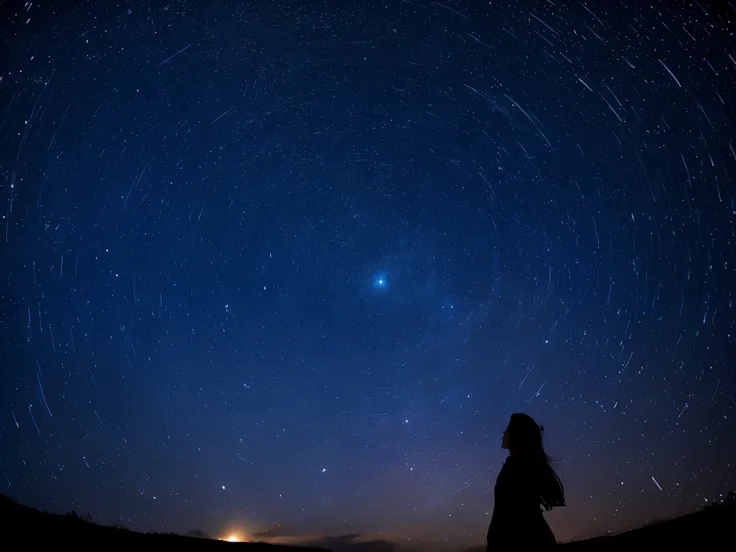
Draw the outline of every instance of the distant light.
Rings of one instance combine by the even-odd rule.
[[[378,289],[384,289],[388,287],[388,282],[385,276],[380,276],[375,278],[374,283],[374,287]]]
[[[229,542],[240,542],[239,538],[235,535],[231,535],[227,537],[226,541]]]
[[[225,490],[226,488],[226,486],[224,485],[222,485],[222,490]]]

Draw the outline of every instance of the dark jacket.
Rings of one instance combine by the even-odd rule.
[[[509,456],[505,462],[497,479],[494,492],[494,508],[487,536],[487,552],[493,552],[507,550],[541,550],[553,548],[556,543],[555,536],[544,519],[541,507],[541,490],[549,467],[545,464],[532,465],[514,456]]]

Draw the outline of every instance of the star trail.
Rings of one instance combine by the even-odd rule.
[[[736,290],[736,5],[732,2],[313,1],[29,2],[4,0],[0,13],[0,492],[34,508],[91,515],[96,521],[144,531],[232,533],[271,542],[307,543],[342,534],[395,542],[402,547],[459,549],[483,543],[493,504],[493,485],[505,457],[500,438],[511,412],[527,412],[545,426],[546,445],[565,484],[568,505],[546,515],[559,541],[594,536],[693,511],[736,489],[734,294]]]

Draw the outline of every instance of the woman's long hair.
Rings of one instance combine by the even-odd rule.
[[[547,511],[555,507],[565,506],[564,487],[559,477],[550,464],[550,458],[544,450],[542,437],[543,427],[538,425],[529,415],[521,413],[513,413],[510,419],[508,427],[508,435],[509,443],[515,454],[526,463],[540,469],[539,489],[540,501],[542,505]]]

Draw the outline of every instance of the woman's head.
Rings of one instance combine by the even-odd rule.
[[[511,454],[516,454],[529,457],[545,457],[542,439],[543,428],[537,424],[531,417],[526,414],[520,413],[515,413],[511,415],[507,428],[503,433],[502,448],[509,450]]]
[[[509,450],[512,455],[524,461],[525,465],[531,468],[532,472],[539,475],[538,479],[534,478],[539,486],[540,502],[546,510],[565,505],[564,488],[561,481],[550,464],[550,460],[544,450],[542,437],[543,427],[538,425],[530,416],[522,413],[516,413],[511,416],[507,427],[503,435],[502,447]]]

